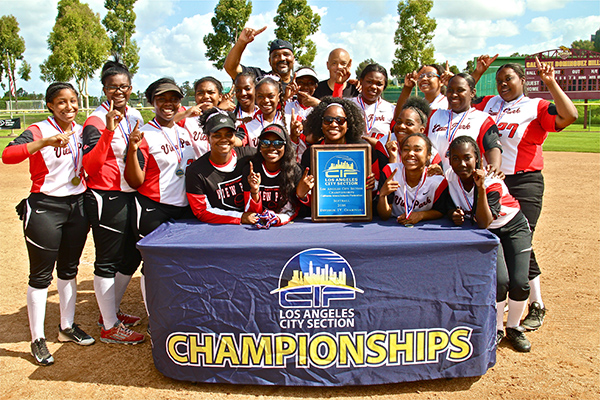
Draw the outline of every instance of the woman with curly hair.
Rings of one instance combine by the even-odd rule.
[[[302,174],[301,170],[295,159],[295,152],[288,135],[283,126],[276,124],[271,124],[264,128],[259,138],[259,150],[253,160],[244,168],[242,181],[244,192],[245,211],[253,211],[260,214],[265,210],[270,210],[274,212],[274,217],[270,225],[284,225],[296,217],[299,207],[299,201],[296,195],[296,186],[300,179]]]

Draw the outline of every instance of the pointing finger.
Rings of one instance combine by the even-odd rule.
[[[264,27],[256,31],[255,32],[255,36],[263,32],[267,29],[267,26],[264,26]]]

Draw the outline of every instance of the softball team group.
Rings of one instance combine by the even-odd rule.
[[[406,76],[403,89],[395,106],[381,98],[388,81],[386,69],[376,63],[366,66],[357,80],[350,79],[351,57],[344,49],[332,50],[327,63],[330,78],[320,81],[313,69],[305,67],[295,70],[292,44],[279,39],[271,42],[269,56],[270,71],[239,64],[246,46],[264,30],[244,29],[225,61],[225,70],[231,75],[235,91],[224,95],[221,83],[212,77],[200,78],[194,85],[196,106],[181,107],[183,92],[171,78],[162,78],[149,85],[144,94],[154,110],[154,118],[145,124],[139,112],[128,106],[133,80],[127,68],[114,60],[106,63],[100,76],[106,100],[88,118],[83,127],[75,123],[79,101],[77,92],[70,83],[55,82],[47,88],[45,100],[52,116],[29,127],[6,147],[2,155],[3,163],[14,164],[29,159],[32,184],[30,196],[16,207],[23,224],[30,265],[27,304],[32,343],[30,348],[37,364],[49,365],[55,362],[46,345],[44,324],[47,295],[55,264],[60,305],[59,341],[90,345],[96,341],[75,323],[78,265],[90,225],[95,246],[94,288],[99,310],[100,342],[134,344],[144,341],[146,336],[130,329],[142,320],[121,310],[121,301],[132,276],[142,261],[134,244],[167,220],[189,218],[216,224],[250,224],[266,229],[309,215],[314,178],[308,150],[312,144],[370,143],[372,150],[372,173],[366,178],[366,186],[373,191],[374,213],[382,219],[395,218],[404,229],[422,221],[448,217],[457,225],[487,228],[499,237],[497,276],[497,344],[505,337],[517,351],[528,352],[532,346],[523,332],[541,327],[546,311],[541,295],[539,267],[530,244],[541,209],[544,190],[542,144],[550,131],[560,131],[578,118],[574,104],[557,85],[552,67],[538,62],[538,74],[552,94],[555,103],[527,97],[523,67],[517,64],[503,64],[496,73],[498,95],[476,98],[475,83],[495,58],[480,56],[473,76],[463,73],[454,75],[439,65],[426,65]],[[409,96],[416,85],[425,98]],[[145,280],[142,266],[141,290],[145,301]],[[505,307],[509,309],[504,327]]]

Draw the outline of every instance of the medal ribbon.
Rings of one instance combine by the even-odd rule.
[[[447,110],[449,111],[448,128],[447,126],[446,138],[449,144],[452,142],[460,125],[466,117],[471,111],[473,109],[469,109],[468,111],[464,113],[457,124],[454,128],[455,129],[451,129],[453,111],[451,110]]]
[[[414,198],[410,207],[408,207],[408,192],[407,188],[408,186],[406,176],[406,170],[404,170],[404,196],[405,218],[408,219],[412,213],[416,205],[419,190],[422,188],[426,180],[427,174],[427,168],[425,168],[422,175],[421,180],[415,192]]]
[[[363,111],[364,116],[367,130],[367,134],[371,134],[370,133],[373,128],[376,119],[376,115],[377,109],[381,101],[382,100],[378,99],[375,105],[375,109],[373,113],[373,118],[371,122],[369,123],[367,116],[366,106],[361,96],[360,95],[357,99],[359,104]]]
[[[501,106],[495,120],[496,125],[498,125],[498,124],[503,117],[507,112],[509,108],[504,109],[505,105],[506,104],[504,100],[502,100]],[[514,107],[515,106],[524,98],[524,94],[522,94],[516,101],[515,103],[510,106],[510,107]],[[502,111],[504,110],[504,114]]]
[[[161,131],[163,135],[171,146],[175,149],[175,151],[179,165],[180,165],[183,157],[183,150],[181,147],[181,142],[177,128],[175,126],[175,130],[178,146],[174,145],[174,144],[165,131],[163,130],[161,125],[157,122],[156,118],[153,119],[153,120],[149,122],[150,125]]]
[[[127,150],[129,143],[129,137],[131,133],[131,126],[129,121],[127,117],[126,111],[123,119],[118,125],[120,130],[121,130],[123,138],[125,142],[125,147]],[[110,110],[110,104],[107,99],[102,105],[107,111]],[[127,128],[127,132],[124,130],[121,124],[125,119]],[[126,109],[127,111],[127,106]]]
[[[458,179],[458,182],[460,186],[462,193],[467,205],[468,205],[469,209],[468,211],[471,212],[473,208],[473,204],[470,202],[466,191],[463,186],[461,181],[459,177]]]
[[[74,170],[76,177],[80,176],[78,171],[79,165],[78,167],[80,155],[78,149],[78,144],[76,136],[74,131],[69,135],[69,140],[67,145],[71,153],[71,156],[74,162],[75,167]],[[54,117],[48,117],[48,122],[57,130],[62,134],[66,134],[60,126],[55,121]],[[72,122],[72,131],[75,127],[75,124],[76,123]],[[71,145],[71,138],[73,138],[74,143]]]

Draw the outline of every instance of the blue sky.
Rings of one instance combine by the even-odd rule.
[[[600,2],[593,0],[511,0],[499,1],[477,0],[435,0],[430,15],[438,20],[434,41],[436,61],[448,60],[462,70],[468,60],[481,54],[533,53],[571,44],[574,40],[587,39],[600,27]],[[210,19],[217,1],[167,0],[138,0],[135,7],[137,30],[135,37],[140,47],[140,69],[133,82],[135,90],[143,90],[154,80],[163,76],[171,76],[179,83],[195,80],[203,76],[212,75],[224,81],[228,79],[226,74],[213,68],[204,55],[206,49],[201,38],[212,30]],[[321,80],[329,77],[324,63],[331,48],[343,47],[351,53],[354,67],[365,58],[372,58],[389,70],[395,48],[393,37],[398,22],[397,1],[308,1],[315,11],[321,15],[321,28],[314,36],[318,53],[314,64]],[[30,92],[44,93],[47,84],[39,79],[39,66],[49,55],[46,40],[55,20],[57,0],[0,0],[1,15],[12,14],[17,18],[27,47],[25,58],[32,66],[32,80],[28,82],[19,81],[17,85]],[[268,68],[267,42],[274,38],[274,18],[279,1],[255,1],[252,14],[247,25],[253,27],[269,26],[247,49],[242,59],[243,64]],[[103,0],[89,0],[89,6],[103,17],[106,13]],[[99,95],[102,90],[98,75],[89,84],[90,95]]]

